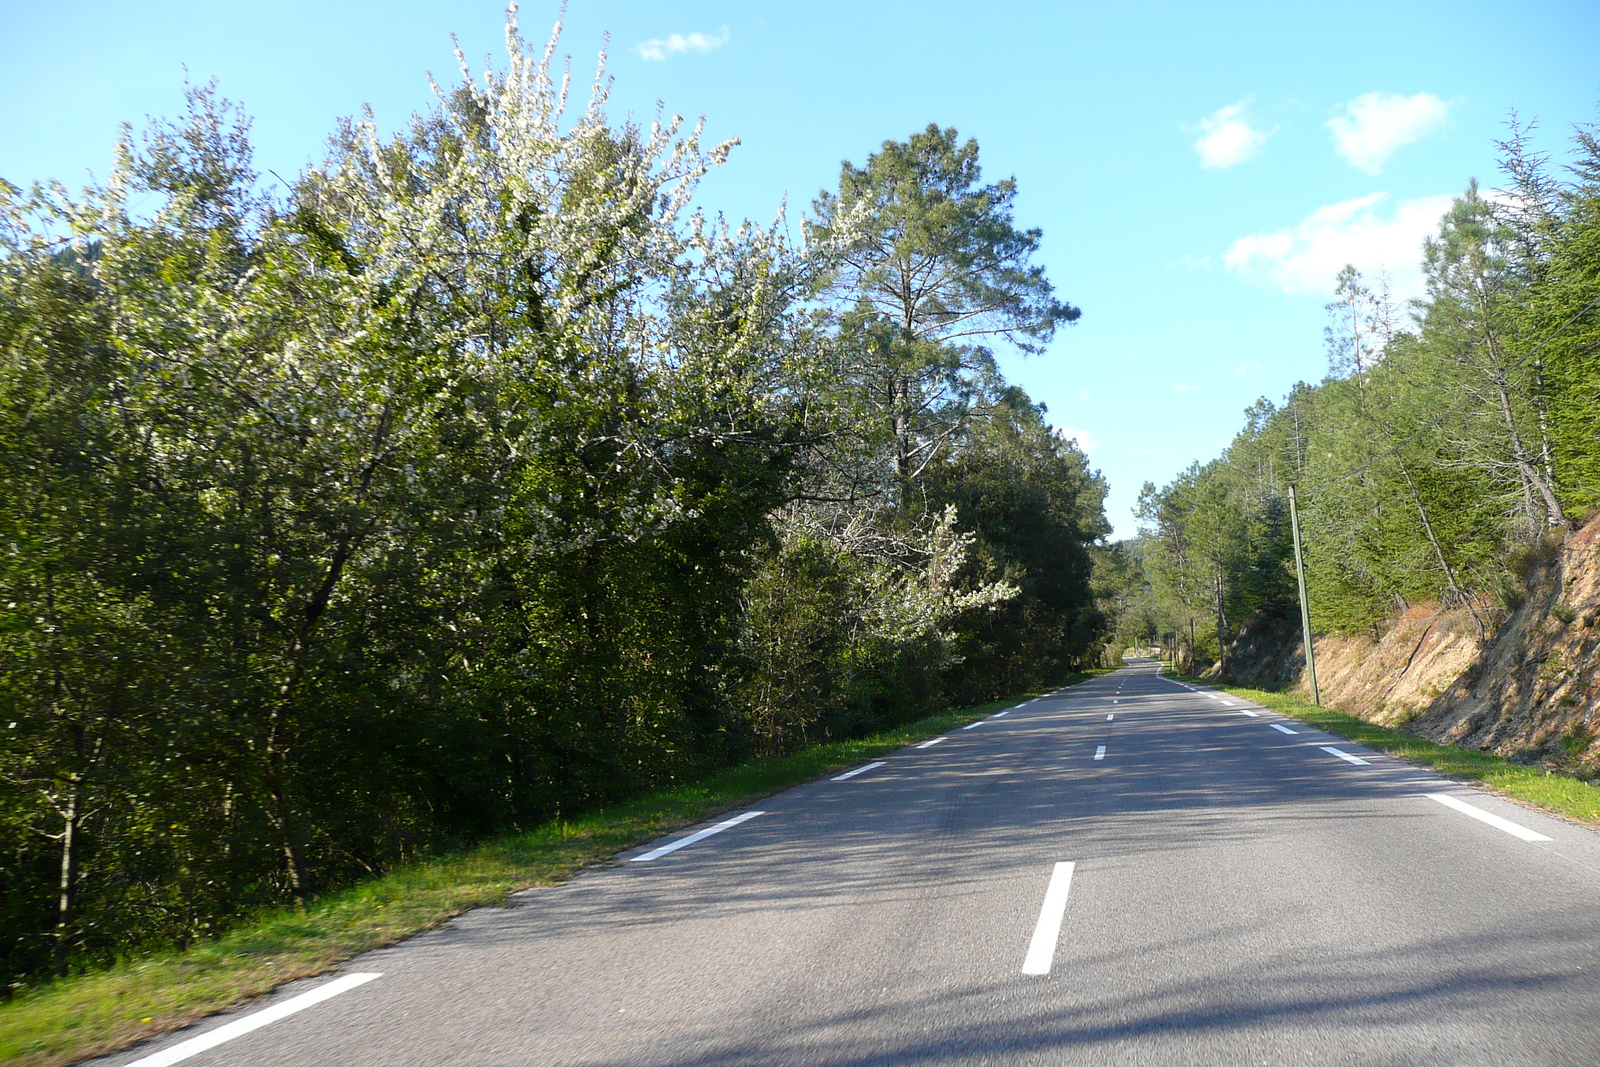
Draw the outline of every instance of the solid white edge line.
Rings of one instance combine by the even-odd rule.
[[[382,972],[361,972],[343,976],[307,992],[255,1012],[210,1031],[129,1063],[125,1067],[167,1067],[322,1002],[380,977]]]
[[[1023,975],[1047,975],[1051,969],[1075,866],[1075,862],[1065,861],[1055,863],[1047,888],[1041,910],[1022,968]]]
[[[1362,765],[1369,765],[1369,761],[1367,761],[1358,757],[1331,746],[1320,746],[1321,750],[1353,764]]]
[[[926,749],[949,738],[947,734],[943,736],[937,737],[921,743],[914,747],[918,749]]]
[[[1095,754],[1094,760],[1103,760],[1106,752],[1106,745],[1099,745]]]
[[[749,811],[678,840],[652,850],[642,855],[631,858],[633,862],[643,862],[653,860],[694,843],[765,813],[761,811]]]
[[[1286,734],[1296,735],[1297,731],[1283,725],[1276,723],[1271,723],[1272,728]]]
[[[840,781],[844,781],[879,767],[886,765],[886,761],[875,761],[854,769],[832,778],[831,780],[836,782]]]
[[[1549,841],[1554,840],[1546,835],[1534,831],[1446,794],[1438,793],[1424,794],[1430,799],[1528,842]]]

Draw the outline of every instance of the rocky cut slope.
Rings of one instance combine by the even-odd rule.
[[[1428,739],[1540,762],[1587,774],[1600,774],[1596,702],[1600,692],[1600,521],[1599,517],[1558,544],[1549,541],[1529,553],[1486,638],[1467,609],[1440,611],[1437,605],[1416,604],[1393,621],[1381,638],[1320,636],[1314,640],[1322,702],[1382,725],[1402,727]],[[1231,651],[1232,675],[1240,682],[1268,689],[1307,689],[1298,625],[1275,622],[1246,628]]]

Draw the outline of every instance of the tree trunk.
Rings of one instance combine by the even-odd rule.
[[[1227,646],[1226,642],[1227,624],[1225,609],[1225,589],[1223,572],[1220,568],[1215,572],[1214,585],[1214,598],[1217,636],[1219,644],[1219,657],[1218,664],[1219,674],[1227,675]]]
[[[265,751],[270,804],[269,817],[279,838],[279,847],[286,864],[292,896],[297,907],[304,909],[312,885],[299,846],[288,788],[288,747],[284,740],[285,722],[307,668],[306,661],[315,633],[353,551],[353,534],[347,533],[336,547],[322,581],[308,599],[302,610],[301,626],[290,651],[288,672],[280,684],[278,698],[270,714]],[[364,489],[373,469],[370,465],[361,483]]]
[[[892,425],[895,471],[902,504],[909,485],[912,465],[911,448],[911,421],[909,409],[909,382],[897,375],[891,379],[891,400],[893,407]]]
[[[1525,491],[1531,490],[1536,491],[1542,499],[1546,510],[1545,525],[1551,527],[1565,526],[1564,513],[1551,485],[1530,462],[1527,451],[1516,426],[1509,395],[1503,378],[1497,378],[1495,383],[1502,419],[1506,427],[1512,448],[1514,460],[1524,481]],[[1530,520],[1536,520],[1530,501]]]
[[[59,977],[66,977],[70,960],[70,947],[71,921],[78,862],[77,835],[81,819],[81,802],[82,782],[80,777],[72,776],[65,808],[60,810],[63,821],[58,888],[57,920],[54,932],[54,972]]]
[[[1500,345],[1497,332],[1490,323],[1490,303],[1480,284],[1476,292],[1479,313],[1485,318],[1484,339],[1492,361],[1491,379],[1495,389],[1501,416],[1510,440],[1514,460],[1524,484],[1524,491],[1530,522],[1537,523],[1532,495],[1536,492],[1543,501],[1546,514],[1544,524],[1548,527],[1564,527],[1566,522],[1563,510],[1554,492],[1553,479],[1538,471],[1533,464],[1517,427],[1507,380],[1508,364]],[[1546,437],[1541,411],[1541,438]]]
[[[1478,625],[1481,637],[1485,634],[1485,626],[1470,599],[1460,587],[1453,569],[1448,562],[1432,526],[1430,518],[1406,464],[1402,460],[1399,465],[1436,558],[1447,580],[1449,589],[1458,601],[1466,606]]]
[[[265,752],[268,779],[269,807],[268,815],[278,839],[278,847],[285,863],[292,898],[296,907],[301,910],[305,909],[310,887],[297,837],[291,799],[287,787],[287,754],[281,742],[280,729],[282,720],[276,707],[272,714]]]
[[[1557,483],[1554,469],[1548,412],[1545,395],[1543,360],[1535,360],[1534,400],[1540,439],[1540,452],[1545,480],[1554,488]]]

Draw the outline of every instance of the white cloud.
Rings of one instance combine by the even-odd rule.
[[[1217,169],[1231,167],[1248,161],[1260,155],[1267,139],[1275,130],[1264,131],[1254,128],[1244,116],[1244,109],[1249,102],[1248,98],[1239,102],[1223,107],[1200,122],[1201,135],[1193,144],[1200,157],[1202,168]]]
[[[1369,92],[1344,104],[1344,113],[1324,124],[1333,134],[1337,152],[1353,167],[1372,175],[1379,174],[1388,158],[1402,146],[1412,143],[1433,132],[1445,122],[1450,104],[1431,94],[1421,93],[1408,97],[1390,93]]]
[[[1068,426],[1056,428],[1056,433],[1062,438],[1074,441],[1079,449],[1086,455],[1090,455],[1100,447],[1099,439],[1089,431]]]
[[[1223,258],[1227,268],[1243,276],[1294,293],[1331,293],[1337,271],[1351,263],[1370,278],[1385,270],[1390,271],[1392,291],[1399,301],[1423,294],[1420,264],[1423,240],[1435,232],[1441,217],[1449,208],[1453,197],[1445,195],[1402,200],[1389,207],[1389,194],[1381,192],[1319,208],[1291,228],[1248,235],[1235,240]]]
[[[673,33],[663,38],[651,39],[635,45],[634,50],[642,59],[653,61],[664,61],[670,57],[691,51],[707,52],[728,43],[730,39],[729,28],[723,27],[720,37],[698,32],[686,34]]]
[[[1239,365],[1235,370],[1235,375],[1242,378],[1246,378],[1258,373],[1262,370],[1262,363],[1247,361]]]

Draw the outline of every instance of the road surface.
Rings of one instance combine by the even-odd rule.
[[[1155,663],[1139,663],[892,755],[856,774],[815,781],[622,856],[618,863],[492,907],[186,1030],[98,1062],[107,1065],[237,1067],[542,1065],[1239,1064],[1600,1064],[1600,835],[1330,737],[1236,698],[1157,677]]]

